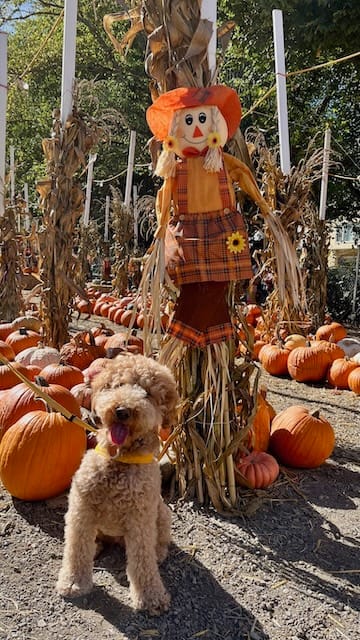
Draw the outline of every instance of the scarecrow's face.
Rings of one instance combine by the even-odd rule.
[[[194,151],[200,153],[209,146],[209,135],[215,133],[219,136],[220,146],[223,147],[227,141],[228,131],[226,121],[217,107],[207,106],[198,106],[200,107],[185,108],[178,111],[176,116],[178,121],[176,131],[177,146],[176,151],[179,156],[187,156],[195,155]]]

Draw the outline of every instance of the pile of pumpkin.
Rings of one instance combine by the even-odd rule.
[[[41,323],[37,317],[21,317],[12,322],[0,325],[0,353],[11,365],[0,364],[0,477],[7,490],[15,497],[26,500],[41,500],[57,495],[67,489],[87,447],[93,446],[92,433],[50,408],[40,396],[42,392],[78,418],[86,416],[91,404],[91,380],[111,358],[124,351],[143,353],[143,341],[138,335],[126,336],[125,332],[115,332],[102,324],[88,332],[80,332],[59,350],[41,345]],[[290,407],[277,415],[267,401],[264,393],[259,393],[256,412],[246,445],[237,452],[234,458],[238,483],[251,488],[263,488],[269,486],[279,475],[279,464],[305,468],[319,466],[330,455],[334,445],[334,433],[330,424],[316,413],[311,414],[303,407]],[[33,382],[32,388],[25,382],[20,382],[14,371]],[[164,441],[170,433],[165,429],[158,433]]]
[[[141,337],[131,334],[126,342],[125,333],[116,333],[102,325],[87,332],[77,334],[59,350],[41,344],[41,323],[37,317],[21,317],[10,323],[0,324],[0,355],[4,361],[0,365],[0,477],[6,489],[15,497],[26,500],[39,500],[58,495],[70,486],[72,477],[79,465],[86,448],[93,445],[92,432],[71,421],[59,412],[50,408],[55,401],[77,418],[87,417],[91,402],[91,381],[108,360],[123,351],[142,354],[143,344]],[[45,393],[49,398],[49,404],[41,398]],[[30,380],[31,388],[25,380]]]
[[[257,395],[257,408],[245,447],[241,447],[235,455],[235,472],[238,483],[252,489],[260,489],[268,487],[278,478],[280,470],[279,463],[289,467],[308,469],[320,467],[332,453],[335,443],[335,435],[334,430],[330,423],[317,411],[310,412],[306,407],[298,405],[290,406],[277,414],[272,406],[266,399],[266,392],[263,388]]]
[[[315,335],[287,334],[286,329],[280,329],[277,336],[272,339],[265,334],[261,309],[255,305],[249,305],[246,320],[254,339],[252,357],[260,362],[263,368],[270,374],[276,376],[287,376],[299,382],[310,383],[325,383],[334,388],[348,390],[360,395],[360,341],[354,338],[347,338],[347,330],[342,324],[331,320],[317,329]]]
[[[135,330],[144,328],[144,313],[143,302],[136,292],[130,291],[120,298],[113,293],[102,292],[90,284],[86,290],[88,298],[84,299],[79,296],[76,297],[74,302],[76,311],[80,314],[95,315],[109,320],[119,325],[126,327],[132,326]],[[163,305],[160,310],[162,327],[166,328],[169,318],[166,308]],[[150,299],[148,303],[150,306]]]

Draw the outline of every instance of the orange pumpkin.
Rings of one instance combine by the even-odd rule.
[[[332,453],[335,443],[335,436],[333,428],[329,422],[316,411],[311,413],[306,407],[295,405],[287,408],[276,415],[272,422],[270,440],[270,450],[281,463],[294,467],[305,468],[314,468],[320,466]]]
[[[279,474],[279,466],[277,460],[271,455],[265,452],[254,451],[244,457],[239,457],[235,463],[236,477],[238,484],[242,484],[250,488],[255,489],[265,488],[272,484],[277,478]]]
[[[319,341],[312,341],[311,344],[312,347],[318,350],[326,352],[329,355],[331,362],[338,358],[342,358],[345,357],[345,352],[337,343],[329,342],[325,340],[321,340]]]
[[[16,330],[9,334],[5,340],[7,344],[11,346],[16,355],[23,350],[36,345],[42,340],[40,334],[32,330],[21,327],[20,329]]]
[[[77,384],[84,382],[84,377],[82,371],[78,368],[72,365],[60,362],[61,363],[51,363],[42,369],[39,375],[45,379],[48,383],[59,384],[69,389]]]
[[[328,372],[327,376],[327,380],[330,385],[339,389],[349,389],[348,379],[351,372],[359,366],[356,363],[347,358],[338,358],[333,361],[330,366]]]
[[[0,439],[7,429],[22,416],[31,411],[38,410],[47,411],[47,404],[25,383],[21,382],[7,391],[0,406]],[[70,411],[74,415],[81,418],[81,409],[79,403],[69,390],[62,386],[57,384],[49,384],[40,377],[36,377],[36,385],[51,398]]]
[[[259,353],[259,360],[266,371],[272,375],[277,376],[285,375],[288,373],[287,364],[288,359],[289,355],[289,351],[285,349],[280,345],[275,345],[270,344],[262,347]]]
[[[332,342],[337,342],[342,339],[346,337],[347,331],[345,327],[341,323],[335,322],[331,322],[320,326],[317,330],[315,334],[315,340],[326,340]]]
[[[12,347],[4,341],[0,339],[0,354],[4,356],[7,360],[12,361],[15,359],[15,353]]]
[[[326,351],[320,350],[311,346],[307,346],[303,347],[297,347],[289,352],[287,364],[288,371],[291,378],[300,382],[317,382],[325,380],[328,368],[330,366],[331,360],[330,356]]]
[[[350,390],[357,394],[360,394],[360,366],[356,363],[357,364],[356,368],[352,371],[351,372],[348,377],[348,385]]]
[[[120,353],[124,351],[137,354],[138,353],[143,354],[143,347],[144,349],[143,341],[139,336],[133,335],[127,336],[127,334],[118,332],[109,337],[105,345],[106,356],[109,358],[113,358]]]
[[[44,500],[60,494],[69,487],[73,476],[79,466],[86,448],[86,434],[83,428],[71,422],[57,412],[32,411],[23,416],[8,429],[4,435],[0,444],[0,477],[6,489],[12,496],[24,500]]]
[[[0,339],[4,341],[5,341],[8,336],[14,331],[14,327],[13,327],[12,323],[8,322],[4,323],[0,323]]]
[[[11,365],[12,369],[5,364],[0,366],[0,389],[8,389],[18,384],[20,380],[19,378],[13,370],[18,371],[25,376],[27,376],[27,368],[20,363],[16,362],[12,362]]]

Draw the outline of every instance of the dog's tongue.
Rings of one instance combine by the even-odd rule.
[[[120,422],[116,422],[118,423],[113,423],[110,429],[110,436],[113,443],[113,444],[122,445],[124,442],[129,432],[129,430],[127,426]]]

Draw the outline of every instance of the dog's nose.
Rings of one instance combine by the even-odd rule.
[[[116,416],[119,421],[124,421],[130,418],[130,411],[128,408],[124,407],[117,407],[116,410]]]

